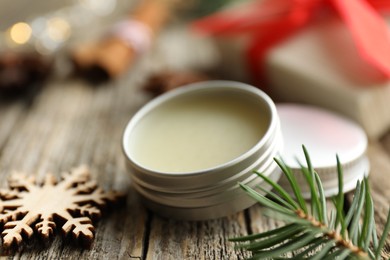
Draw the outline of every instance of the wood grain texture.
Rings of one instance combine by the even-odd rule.
[[[42,179],[45,173],[49,171],[59,176],[62,171],[81,164],[88,164],[99,182],[105,189],[129,190],[129,178],[124,165],[120,142],[123,128],[130,117],[145,100],[141,95],[134,95],[135,89],[123,84],[123,88],[113,86],[95,89],[87,86],[83,83],[75,81],[52,83],[37,97],[31,107],[23,110],[18,103],[11,103],[7,106],[3,105],[0,113],[7,117],[1,117],[2,125],[0,132],[3,141],[1,146],[2,152],[0,159],[0,186],[5,187],[5,181],[13,169],[37,175],[37,179]],[[38,257],[54,259],[67,258],[73,259],[86,258],[92,259],[113,257],[117,258],[142,257],[145,231],[146,212],[136,198],[131,188],[125,208],[113,212],[97,224],[96,238],[90,250],[85,250],[73,245],[72,241],[63,242],[59,233],[53,242],[46,245],[34,238],[18,250],[13,252],[1,252],[5,254],[10,253],[16,257],[31,259]]]
[[[28,106],[22,102],[14,102],[0,105],[1,120],[0,137],[0,186],[5,188],[5,181],[13,169],[37,175],[38,179],[42,179],[45,173],[49,171],[59,176],[60,172],[81,164],[90,164],[92,173],[96,176],[100,185],[107,189],[111,188],[129,191],[125,207],[111,212],[97,224],[95,240],[90,250],[78,248],[69,238],[64,241],[59,233],[48,245],[36,239],[32,239],[18,250],[11,252],[0,252],[4,255],[10,254],[9,258],[34,259],[107,259],[241,259],[248,254],[234,249],[234,244],[227,241],[227,238],[267,230],[279,226],[279,222],[263,217],[262,207],[255,205],[248,210],[228,217],[210,221],[194,222],[176,221],[162,218],[147,210],[142,206],[130,184],[121,149],[121,137],[123,129],[133,113],[149,99],[137,90],[144,79],[133,75],[114,85],[93,89],[78,81],[51,82],[43,92]],[[389,194],[390,150],[388,136],[379,143],[371,143],[368,152],[372,169],[370,179],[376,207],[376,218],[379,232],[383,227],[385,215],[389,206]],[[385,256],[389,251],[389,240],[385,248]],[[143,74],[134,72],[137,76]]]
[[[147,259],[226,259],[241,259],[246,255],[242,251],[234,249],[234,244],[228,241],[228,238],[245,235],[247,232],[244,215],[242,212],[234,215],[214,220],[194,222],[186,221],[177,221],[161,218],[157,216],[153,216],[150,227],[151,227],[150,238],[149,237]]]
[[[390,202],[390,153],[390,132],[379,142],[373,141],[370,143],[367,151],[367,155],[369,159],[371,170],[370,168],[369,182],[374,203],[375,217],[377,234],[382,234],[387,218]],[[381,256],[387,259],[390,257],[390,236],[388,236]],[[351,204],[353,197],[353,192],[346,193],[346,198]]]
[[[371,165],[371,169],[369,179],[372,195],[375,207],[375,219],[377,226],[377,233],[381,234],[383,230],[387,217],[390,205],[390,143],[384,141],[381,143],[371,143],[368,150],[368,155]],[[383,252],[382,256],[386,259],[390,259],[390,236],[388,236],[386,242]],[[385,139],[389,138],[386,135]]]

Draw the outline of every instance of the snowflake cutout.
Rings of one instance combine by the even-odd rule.
[[[101,210],[109,202],[115,202],[122,196],[115,192],[104,192],[91,177],[88,167],[81,166],[68,173],[63,174],[61,181],[57,183],[55,177],[48,173],[42,185],[37,184],[34,177],[16,173],[11,176],[8,181],[9,189],[4,190],[0,190],[0,224],[4,225],[2,234],[4,247],[9,247],[13,244],[19,245],[23,240],[23,236],[30,238],[34,233],[34,229],[42,238],[47,239],[53,235],[55,229],[58,224],[58,219],[64,220],[64,223],[61,228],[64,234],[71,234],[77,239],[81,238],[89,246],[94,238],[94,227],[92,224],[92,219],[98,219],[101,215]]]

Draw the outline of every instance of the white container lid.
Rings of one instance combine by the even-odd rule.
[[[367,147],[367,138],[365,133],[361,127],[354,122],[329,111],[312,106],[293,104],[277,104],[277,110],[280,118],[282,133],[284,141],[284,150],[281,156],[288,166],[296,173],[300,172],[300,167],[298,161],[306,165],[302,145],[305,145],[309,153],[312,164],[323,182],[326,197],[335,195],[338,191],[336,154],[338,154],[341,163],[344,169],[344,193],[355,188],[356,181],[363,178],[363,176],[369,172],[369,164],[365,154]],[[297,176],[298,180],[302,185],[307,184],[302,176]],[[288,184],[286,179],[282,179],[280,183],[288,189]],[[306,198],[310,196],[309,192],[306,192]],[[305,187],[303,191],[305,194]]]

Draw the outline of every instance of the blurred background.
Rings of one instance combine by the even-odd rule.
[[[76,76],[84,79],[92,86],[126,77],[140,62],[147,62],[148,78],[139,88],[156,95],[190,82],[209,79],[225,79],[246,82],[263,89],[276,101],[312,104],[340,113],[359,123],[371,138],[375,139],[383,135],[390,127],[390,116],[386,109],[390,95],[389,82],[390,72],[380,65],[390,54],[388,31],[366,30],[364,38],[377,38],[377,43],[382,43],[378,62],[372,62],[376,46],[363,50],[352,32],[357,31],[346,22],[345,15],[352,6],[344,10],[333,1],[231,0],[187,0],[69,0],[58,2],[40,0],[33,3],[19,0],[11,1],[0,0],[0,95],[18,95],[33,85],[38,85],[49,77],[68,79]],[[375,0],[362,0],[377,17],[376,28],[384,28],[385,18],[390,8],[390,4]],[[354,10],[352,15],[363,19],[364,15]]]
[[[49,54],[61,48],[69,41],[95,37],[98,32],[104,30],[113,22],[126,15],[130,10],[136,1],[113,0],[80,0],[46,1],[38,0],[33,3],[21,0],[11,1],[6,1],[2,0],[0,3],[0,11],[1,49],[5,49],[21,47],[33,49],[42,54]]]

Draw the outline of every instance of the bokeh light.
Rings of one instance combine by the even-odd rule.
[[[117,1],[115,0],[80,0],[81,5],[83,6],[88,10],[100,16],[104,16],[108,15],[113,12],[117,4]]]
[[[31,37],[32,33],[32,29],[31,28],[28,24],[23,22],[21,22],[14,24],[9,30],[9,36],[12,41],[17,44],[24,44],[28,42]]]
[[[64,19],[57,17],[53,17],[47,21],[47,33],[48,35],[53,41],[58,42],[62,42],[68,39],[70,35],[71,31],[69,23]]]

